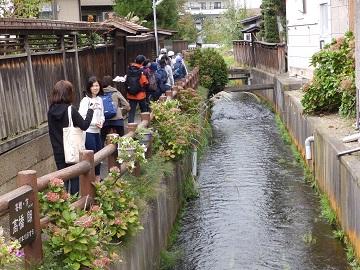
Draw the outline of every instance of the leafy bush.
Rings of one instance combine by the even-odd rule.
[[[197,49],[193,54],[190,59],[190,65],[194,67],[194,66],[198,66],[200,69],[200,84],[205,87],[209,89],[209,94],[212,95],[217,93],[223,90],[225,86],[228,81],[228,72],[226,64],[222,56],[214,49],[208,48],[210,49],[202,49],[204,50]]]
[[[305,93],[301,103],[304,107],[304,112],[309,113],[334,112],[339,111],[341,116],[354,116],[355,112],[355,98],[356,94],[355,81],[355,65],[354,52],[355,46],[353,34],[349,31],[344,38],[339,38],[335,40],[329,45],[319,52],[313,55],[310,63],[315,67],[313,80],[307,85],[302,88]]]
[[[96,193],[95,199],[97,204],[96,208],[100,209],[100,206],[106,217],[107,227],[111,237],[115,237],[121,239],[129,233],[132,234],[141,228],[139,220],[139,213],[138,208],[134,201],[134,196],[131,191],[131,188],[128,182],[120,178],[120,170],[115,167],[110,170],[109,175],[103,180],[105,181],[95,183]]]
[[[155,151],[159,151],[160,155],[164,157],[167,160],[174,160],[183,157],[190,147],[197,131],[199,131],[199,127],[195,122],[192,116],[181,113],[179,106],[180,103],[176,100],[168,100],[161,103],[152,103],[151,107],[154,114],[154,121],[153,125],[156,130],[153,147]]]
[[[23,255],[23,251],[20,251],[21,246],[19,242],[16,240],[14,241],[6,240],[4,236],[4,232],[2,227],[0,227],[0,269],[9,269],[11,265],[15,267],[10,269],[14,269],[18,269],[16,267],[16,263],[20,262]]]

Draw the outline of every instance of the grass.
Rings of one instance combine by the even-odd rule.
[[[151,201],[152,199],[156,198],[157,194],[162,191],[162,187],[161,182],[164,177],[169,176],[173,174],[174,165],[170,162],[166,162],[165,159],[158,154],[155,154],[145,163],[141,167],[141,175],[138,177],[130,174],[126,174],[122,177],[131,183],[132,190],[135,194],[134,198],[138,198],[138,204],[143,212],[146,208],[147,202]]]

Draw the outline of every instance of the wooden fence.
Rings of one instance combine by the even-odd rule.
[[[287,72],[286,63],[286,44],[280,44],[260,42],[257,41],[253,42],[241,40],[237,41],[233,41],[234,55],[236,61],[241,64],[247,66],[251,67],[255,67],[269,72],[278,74]]]
[[[40,177],[37,176],[36,171],[30,170],[18,172],[17,182],[18,188],[0,196],[0,217],[8,213],[11,202],[16,201],[27,194],[31,197],[32,209],[32,225],[34,228],[34,240],[24,246],[25,258],[25,265],[28,270],[30,266],[29,262],[41,262],[43,254],[42,249],[41,229],[46,227],[51,221],[48,216],[40,217],[40,208],[38,196],[38,192],[46,189],[51,179],[56,178],[63,179],[65,182],[72,178],[79,176],[80,182],[80,199],[73,203],[73,206],[84,209],[87,203],[91,202],[95,194],[94,184],[95,178],[95,166],[99,164],[104,160],[107,160],[108,169],[115,166],[119,167],[122,175],[127,171],[127,167],[124,163],[120,166],[116,161],[117,149],[117,145],[113,144],[109,144],[94,155],[93,151],[89,150],[82,151],[80,157],[80,162],[64,169],[50,173]],[[170,90],[166,91],[166,95],[161,96],[159,102],[169,99],[175,98],[179,90],[179,86],[184,89],[190,87],[195,89],[199,81],[199,69],[195,68],[192,72],[187,75],[186,78],[180,81]],[[149,113],[141,113],[141,121],[139,124],[135,123],[128,124],[128,133],[123,137],[134,137],[137,128],[145,127],[149,126],[153,116]],[[139,166],[134,170],[139,172]]]
[[[0,107],[0,154],[13,148],[17,143],[5,143],[17,136],[27,138],[19,140],[23,143],[32,139],[31,130],[34,130],[47,121],[48,95],[54,85],[58,80],[65,79],[73,83],[76,90],[76,105],[80,100],[88,77],[94,75],[101,79],[106,75],[112,76],[125,74],[127,65],[135,59],[136,55],[140,53],[152,59],[155,58],[155,44],[154,37],[149,34],[142,34],[131,36],[126,36],[126,32],[105,24],[72,23],[56,21],[26,20],[0,19],[0,97],[2,101]]]

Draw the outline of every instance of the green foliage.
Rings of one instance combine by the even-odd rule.
[[[151,106],[154,117],[154,123],[153,125],[156,130],[158,135],[154,141],[154,147],[155,151],[159,151],[162,156],[168,160],[181,158],[190,148],[193,142],[200,134],[201,130],[197,120],[197,116],[183,113],[181,113],[180,104],[178,100],[168,100],[161,103],[152,103]]]
[[[248,10],[241,8],[237,10],[234,6],[230,6],[224,14],[218,18],[210,17],[205,17],[204,20],[203,33],[206,43],[216,43],[228,45],[232,45],[232,41],[242,39],[242,35],[241,31],[243,26],[238,22],[243,19],[244,19],[250,15]]]
[[[129,183],[121,178],[119,169],[115,167],[110,170],[110,172],[104,181],[95,183],[96,194],[95,201],[98,206],[92,208],[93,211],[98,211],[102,210],[106,218],[103,220],[106,221],[106,229],[109,236],[122,240],[123,237],[128,234],[132,234],[141,228],[139,220],[139,212],[134,200],[135,197]]]
[[[86,267],[97,270],[107,268],[111,262],[117,259],[117,255],[111,252],[111,247],[110,243],[112,237],[123,238],[125,234],[140,228],[137,207],[134,203],[134,199],[131,197],[127,183],[121,180],[119,170],[112,169],[108,177],[101,183],[96,183],[96,193],[95,202],[99,204],[91,206],[90,210],[84,210],[76,209],[71,205],[70,196],[63,190],[64,184],[62,180],[56,178],[51,180],[48,189],[41,195],[41,199],[43,214],[49,216],[52,223],[44,230],[45,238],[45,259],[43,265],[38,267],[39,270],[56,270],[60,269],[73,270],[77,270]]]
[[[131,13],[137,16],[142,20],[146,20],[145,25],[149,27],[153,27],[153,17],[152,0],[115,0],[114,11],[120,16],[124,17]],[[164,0],[161,4],[156,7],[157,15],[157,19],[158,27],[166,28],[171,29],[176,29],[179,17],[179,14],[182,9],[183,4],[184,0]]]
[[[7,0],[0,0],[0,17],[5,17],[26,18],[34,18],[38,17],[38,16],[40,9],[42,3],[48,2],[48,0],[11,0],[13,1]]]
[[[310,63],[315,67],[313,80],[302,88],[305,94],[301,102],[304,107],[304,112],[309,113],[335,112],[339,111],[341,116],[350,117],[355,115],[355,98],[356,94],[355,79],[355,63],[354,54],[355,46],[353,34],[349,31],[344,38],[339,38],[319,52],[313,55]]]
[[[327,222],[331,225],[335,226],[337,221],[335,212],[332,209],[330,205],[330,202],[328,198],[325,194],[321,194],[320,196],[321,212],[321,217],[325,218]]]
[[[190,14],[186,13],[178,18],[180,19],[179,20],[177,24],[177,28],[178,33],[176,34],[176,38],[178,38],[189,41],[190,42],[195,42],[197,37],[197,30],[195,26],[194,17]]]
[[[23,255],[23,254],[20,250],[21,246],[19,242],[17,240],[13,241],[9,240],[6,240],[4,236],[4,232],[2,227],[0,227],[0,268],[2,269],[15,269],[15,267],[16,263],[20,262]],[[14,268],[9,267],[14,266]]]
[[[131,137],[117,137],[112,140],[112,143],[114,143],[118,145],[118,155],[117,160],[120,164],[125,163],[129,172],[133,171],[137,162],[141,164],[146,162],[145,154],[146,150],[146,146],[141,144],[136,140]]]
[[[286,6],[285,0],[263,0],[261,6],[261,12],[263,21],[261,25],[261,29],[260,36],[264,38],[264,41],[273,43],[277,43],[284,39],[285,32],[280,34],[282,34],[281,38],[278,27],[277,17],[280,16],[280,18],[285,18]],[[282,20],[283,26],[285,28],[285,19]]]
[[[190,64],[192,67],[197,66],[200,68],[200,84],[209,90],[209,95],[215,94],[223,90],[228,81],[228,72],[226,64],[223,57],[214,49],[197,49],[193,54],[190,60]]]
[[[173,172],[173,164],[170,162],[166,162],[165,158],[158,153],[157,153],[151,157],[148,162],[141,166],[141,172],[140,176],[136,176],[129,174],[125,175],[123,178],[128,181],[131,185],[131,189],[134,194],[134,197],[144,202],[148,202],[155,198],[160,191],[162,191],[161,182],[165,176],[170,176]]]

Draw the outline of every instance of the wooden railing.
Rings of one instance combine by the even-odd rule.
[[[286,44],[268,43],[255,41],[253,42],[241,40],[236,40],[238,41],[233,41],[234,55],[236,61],[241,64],[246,66],[259,68],[260,69],[277,74],[284,73],[286,72]]]
[[[37,263],[41,262],[43,254],[42,247],[41,230],[47,226],[51,221],[48,216],[40,217],[40,206],[38,196],[38,192],[47,188],[51,179],[56,178],[60,178],[65,182],[74,177],[79,177],[80,183],[80,198],[73,203],[73,207],[82,208],[86,207],[95,195],[94,183],[95,179],[95,166],[101,163],[102,161],[107,160],[108,169],[115,166],[120,168],[121,175],[125,174],[127,170],[126,164],[119,165],[116,161],[117,149],[117,145],[110,143],[94,155],[93,150],[85,150],[80,153],[80,162],[64,169],[56,171],[40,177],[38,177],[36,171],[32,170],[19,171],[17,178],[17,188],[1,196],[0,197],[0,216],[6,215],[9,211],[9,206],[10,202],[15,200],[20,197],[31,192],[33,207],[33,218],[32,218],[35,234],[35,240],[24,246],[25,260],[25,266],[28,270],[30,263]],[[195,89],[198,85],[199,81],[199,69],[195,68],[192,72],[187,75],[186,78],[176,83],[171,90],[166,91],[166,94],[160,97],[159,102],[175,98],[177,94],[181,89],[185,89],[190,87]],[[128,124],[127,128],[128,132],[123,137],[134,137],[137,128],[148,127],[153,117],[152,113],[141,113],[141,121],[139,124],[135,123]],[[138,164],[135,170],[135,174],[140,171]]]

